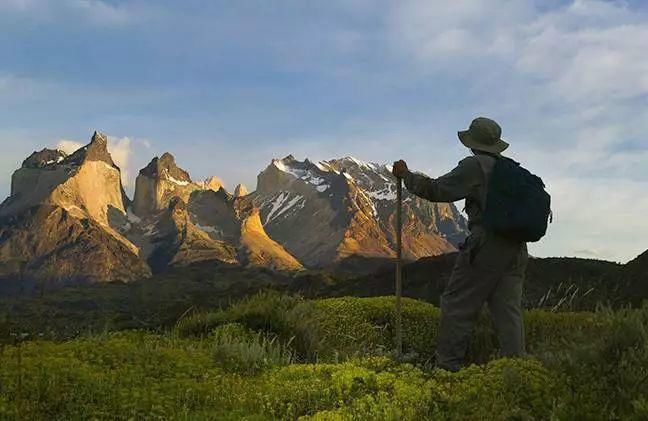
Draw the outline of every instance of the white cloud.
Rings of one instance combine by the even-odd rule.
[[[533,9],[528,1],[486,0],[466,0],[458,2],[434,2],[423,0],[406,0],[394,2],[390,22],[392,35],[397,45],[413,54],[414,58],[432,66],[439,65],[442,60],[452,56],[483,56],[493,54],[505,54],[514,49],[519,37],[517,33],[523,29],[522,23],[532,18]]]
[[[117,137],[108,136],[108,145],[109,151],[115,163],[121,170],[123,185],[131,187],[134,182],[131,177],[131,169],[130,164],[132,153],[131,144],[131,140],[129,137],[115,138]]]
[[[58,143],[56,147],[60,150],[64,152],[68,155],[72,154],[73,153],[77,150],[84,146],[82,143],[75,141],[71,140],[61,139]]]
[[[630,260],[646,249],[645,237],[648,232],[648,221],[645,217],[645,211],[648,207],[648,198],[645,194],[648,183],[637,182],[621,179],[610,179],[602,178],[595,181],[581,178],[565,178],[552,180],[551,190],[555,217],[554,222],[550,227],[548,236],[541,242],[530,247],[533,253],[543,255],[580,255],[590,257],[576,252],[587,249],[600,251],[600,257],[622,261]]]
[[[422,65],[430,69],[446,66],[457,66],[461,72],[461,62],[452,60],[481,60],[480,66],[488,70],[489,61],[502,60],[514,66],[521,75],[538,80],[555,95],[571,101],[581,101],[610,100],[638,97],[648,94],[648,56],[645,52],[648,44],[648,20],[638,18],[624,3],[595,0],[577,0],[557,10],[538,12],[531,1],[485,0],[468,0],[442,3],[419,0],[396,2],[391,21],[392,35],[398,47],[408,52]]]
[[[127,7],[128,4],[117,6],[101,0],[3,0],[0,4],[0,12],[11,13],[16,13],[37,20],[46,20],[57,21],[63,19],[72,19],[77,22],[87,22],[97,25],[106,26],[121,25],[133,22],[136,18],[133,10]]]

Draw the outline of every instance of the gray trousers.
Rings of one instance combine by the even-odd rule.
[[[521,301],[522,291],[528,256],[526,244],[513,241],[477,230],[470,236],[462,247],[449,282],[441,296],[441,319],[437,343],[437,366],[452,371],[458,371],[463,364],[467,349],[473,333],[474,325],[484,304],[488,304],[500,345],[501,356],[520,356],[525,353],[524,332]]]

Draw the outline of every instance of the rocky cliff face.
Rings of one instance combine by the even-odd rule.
[[[11,196],[0,206],[0,216],[16,214],[32,206],[46,203],[58,206],[79,217],[87,216],[104,225],[110,225],[110,218],[118,213],[125,214],[124,195],[120,177],[120,170],[114,163],[107,150],[107,138],[102,134],[96,131],[90,143],[69,156],[60,151],[44,150],[33,154],[25,160],[22,167],[13,174]]]
[[[28,284],[43,281],[56,284],[64,284],[82,282],[126,282],[149,276],[151,272],[149,268],[125,242],[119,240],[102,225],[90,218],[79,218],[63,208],[52,205],[41,205],[30,208],[18,215],[0,217],[0,279],[11,281],[19,280]]]
[[[353,256],[378,259],[394,256],[395,241],[394,222],[396,186],[388,167],[347,158],[316,163],[295,160],[292,155],[280,160],[275,160],[258,176],[258,189],[248,197],[261,209],[261,218],[268,233],[301,261],[308,265],[319,266],[329,266]],[[410,259],[453,251],[457,242],[465,236],[467,229],[465,221],[452,204],[431,204],[404,193],[404,256]]]
[[[67,157],[63,152],[46,149],[31,155],[13,175],[11,196],[0,205],[1,232],[0,239],[0,263],[3,267],[1,275],[5,277],[20,276],[53,279],[108,281],[128,281],[150,274],[147,265],[140,261],[138,248],[116,229],[126,217],[124,201],[125,195],[121,184],[120,171],[111,158],[107,150],[107,140],[103,134],[95,132],[90,143]]]
[[[248,203],[240,202],[223,188],[221,180],[214,176],[200,183],[193,182],[189,174],[177,165],[173,157],[168,153],[154,160],[145,168],[141,170],[137,179],[134,206],[134,212],[138,221],[130,223],[127,235],[140,249],[154,271],[159,271],[171,266],[185,265],[198,262],[209,261],[250,266],[262,266],[280,270],[297,270],[302,268],[301,264],[282,247],[269,237],[258,220],[259,210]],[[166,205],[165,211],[159,210]]]
[[[431,256],[453,251],[458,244],[464,239],[467,231],[467,225],[464,219],[454,205],[445,203],[432,203],[417,197],[409,193],[403,187],[403,253],[404,257],[412,260],[427,256]],[[334,170],[347,175],[369,200],[372,212],[381,230],[385,233],[391,248],[395,248],[395,215],[396,183],[393,177],[389,166],[363,162],[351,157],[322,162],[322,164]]]
[[[238,184],[235,189],[234,194],[235,197],[242,197],[247,195],[248,194],[249,194],[248,190],[245,185],[241,184]]]
[[[120,170],[114,163],[108,151],[106,137],[97,131],[89,144],[70,155],[58,150],[44,149],[30,155],[13,175],[11,196],[0,205],[0,279],[13,278],[67,282],[131,281],[169,268],[203,262],[262,267],[291,272],[305,267],[332,267],[365,260],[384,261],[394,256],[394,214],[395,184],[388,167],[360,161],[350,157],[317,163],[296,160],[293,156],[274,160],[259,174],[257,191],[250,193],[239,184],[232,195],[224,189],[222,181],[217,176],[195,183],[168,152],[155,158],[138,173],[133,203],[127,198],[122,187]],[[410,259],[452,251],[466,232],[466,222],[453,205],[431,204],[405,194],[404,253]]]
[[[260,211],[250,202],[237,201],[236,205],[236,214],[240,223],[240,252],[241,260],[250,266],[267,267],[277,270],[288,271],[303,269],[303,265],[281,245],[269,237],[261,222]]]
[[[161,215],[155,224],[155,230],[152,240],[154,244],[154,249],[148,261],[154,271],[160,271],[172,266],[184,266],[194,263],[206,261],[216,261],[228,264],[238,264],[236,248],[224,241],[213,238],[203,229],[192,222],[185,203],[180,197],[176,196],[170,202],[168,207]]]
[[[144,217],[158,212],[167,208],[174,197],[179,197],[185,202],[187,202],[191,193],[204,187],[192,181],[188,173],[177,166],[174,157],[169,153],[165,153],[160,158],[156,157],[144,168],[139,173],[136,179],[136,187],[133,205],[135,214],[140,217]]]

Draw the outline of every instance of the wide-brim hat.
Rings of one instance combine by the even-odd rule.
[[[468,148],[491,153],[499,154],[509,147],[509,143],[501,139],[502,130],[498,123],[493,120],[483,117],[478,117],[471,122],[469,129],[458,132],[458,136],[461,142]]]

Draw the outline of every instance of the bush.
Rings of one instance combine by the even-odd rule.
[[[557,377],[538,361],[531,359],[502,359],[491,362],[484,366],[471,366],[457,373],[438,371],[432,382],[433,414],[450,419],[470,419],[480,413],[482,418],[496,419],[546,419],[552,413],[554,402],[562,391],[562,385]]]
[[[283,345],[274,337],[270,337],[262,333],[255,333],[238,324],[227,324],[218,327],[212,333],[211,338],[213,342],[213,353],[216,364],[226,370],[239,372],[245,374],[252,374],[267,368],[290,364],[294,358],[288,345]]]
[[[598,315],[606,320],[606,330],[591,336],[586,340],[565,340],[563,349],[542,353],[541,357],[547,366],[557,372],[562,373],[568,386],[569,392],[564,399],[560,414],[565,418],[581,417],[585,419],[595,419],[606,413],[606,418],[626,418],[645,419],[648,396],[648,306],[638,310],[606,311]]]
[[[320,354],[329,357],[337,355],[346,357],[356,355],[389,353],[394,347],[395,302],[393,297],[363,298],[344,297],[320,300],[316,302],[316,307],[320,315],[321,330],[324,338]],[[439,314],[439,310],[431,305],[405,297],[402,301],[403,343],[405,352],[415,352],[423,358],[430,358],[434,353]]]
[[[320,325],[314,304],[299,297],[283,295],[273,291],[266,291],[253,296],[234,304],[227,309],[209,313],[203,313],[190,316],[180,321],[176,327],[176,331],[181,337],[194,336],[206,336],[215,328],[227,323],[238,323],[250,329],[276,336],[278,341],[283,344],[290,344],[295,352],[294,357],[302,361],[316,361],[321,344]]]

